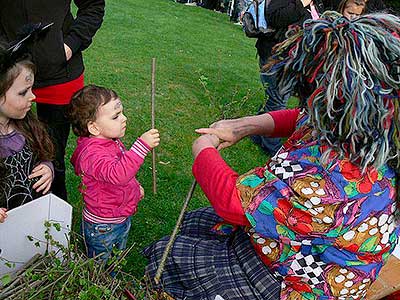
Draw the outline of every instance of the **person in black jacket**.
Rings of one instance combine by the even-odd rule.
[[[304,21],[313,17],[318,17],[318,14],[323,12],[323,2],[315,0],[271,0],[266,13],[266,19],[269,27],[275,29],[275,32],[260,36],[257,40],[256,45],[260,69],[266,64],[267,60],[271,54],[272,49],[277,43],[282,42],[285,38],[285,34],[289,25],[301,25]],[[281,95],[278,91],[275,76],[269,76],[261,72],[261,81],[265,88],[265,105],[258,111],[261,113],[283,109],[286,107],[286,103],[291,94]],[[275,154],[281,146],[281,140],[278,138],[270,138],[259,136],[252,136],[252,139],[255,143],[260,145],[263,150],[271,155]]]
[[[0,34],[9,41],[15,40],[18,33],[24,25],[37,23],[48,24],[53,23],[47,35],[35,44],[35,48],[31,49],[32,57],[37,69],[35,79],[34,92],[36,96],[38,118],[45,123],[56,147],[55,172],[55,179],[52,186],[52,192],[66,201],[67,197],[65,182],[65,164],[64,159],[66,146],[70,129],[70,124],[65,115],[65,110],[70,101],[72,95],[85,85],[83,76],[84,68],[82,51],[89,47],[96,32],[102,24],[104,14],[105,0],[73,0],[78,9],[75,19],[71,12],[71,0],[0,0]]]

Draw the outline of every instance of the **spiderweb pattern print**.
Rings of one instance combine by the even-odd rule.
[[[40,195],[32,189],[33,184],[38,180],[37,178],[33,179],[28,178],[35,164],[33,154],[29,147],[26,144],[23,149],[15,154],[5,158],[3,162],[6,170],[5,172],[5,176],[0,187],[0,207],[4,207],[9,210],[28,202],[36,198]]]

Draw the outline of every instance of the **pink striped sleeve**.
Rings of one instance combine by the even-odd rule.
[[[140,138],[138,138],[132,146],[131,149],[133,151],[139,156],[144,159],[147,154],[151,151],[151,147],[142,139]]]

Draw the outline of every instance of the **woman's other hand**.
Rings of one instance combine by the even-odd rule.
[[[217,136],[221,141],[217,149],[220,150],[228,147],[233,145],[242,139],[247,136],[254,135],[258,135],[269,136],[273,131],[275,125],[273,119],[270,114],[266,113],[266,114],[245,117],[237,119],[228,120],[224,120],[218,121],[210,125],[210,128],[201,128],[196,130],[197,133],[204,134],[212,134]]]
[[[228,147],[231,146],[236,143],[241,139],[236,133],[233,128],[229,127],[223,127],[224,125],[219,122],[227,122],[225,121],[220,121],[218,122],[213,124],[210,126],[222,126],[219,128],[216,127],[212,128],[200,128],[195,130],[195,132],[201,134],[205,135],[207,134],[216,136],[220,141],[220,142],[217,147],[217,151]],[[220,123],[220,124],[217,125],[217,123]]]
[[[196,139],[193,144],[192,148],[193,156],[196,157],[203,149],[213,147],[217,149],[220,143],[220,139],[216,135],[212,134],[203,134],[203,135]]]

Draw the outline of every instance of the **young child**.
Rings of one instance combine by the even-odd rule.
[[[135,177],[147,154],[153,148],[159,145],[159,133],[157,129],[152,129],[146,132],[136,140],[130,149],[126,149],[120,139],[125,135],[127,118],[123,113],[123,106],[119,97],[113,90],[93,85],[88,85],[76,93],[72,98],[68,112],[74,133],[78,136],[77,146],[72,156],[71,161],[75,169],[75,173],[81,177],[82,181],[80,190],[83,195],[84,201],[82,228],[89,258],[102,254],[100,258],[103,262],[107,261],[113,248],[125,249],[131,222],[129,217],[136,212],[138,203],[144,197],[144,191],[140,184]]]
[[[365,13],[366,7],[366,1],[364,0],[343,0],[339,3],[338,10],[344,17],[345,17],[350,20],[356,18],[360,17],[361,15]]]
[[[34,65],[28,58],[28,54],[20,49],[9,47],[2,43],[0,47],[0,171],[0,223],[4,222],[7,216],[7,211],[41,196],[49,191],[53,178],[53,166],[51,162],[53,155],[53,145],[45,129],[40,122],[30,110],[35,96],[32,92],[32,88],[34,81]]]

